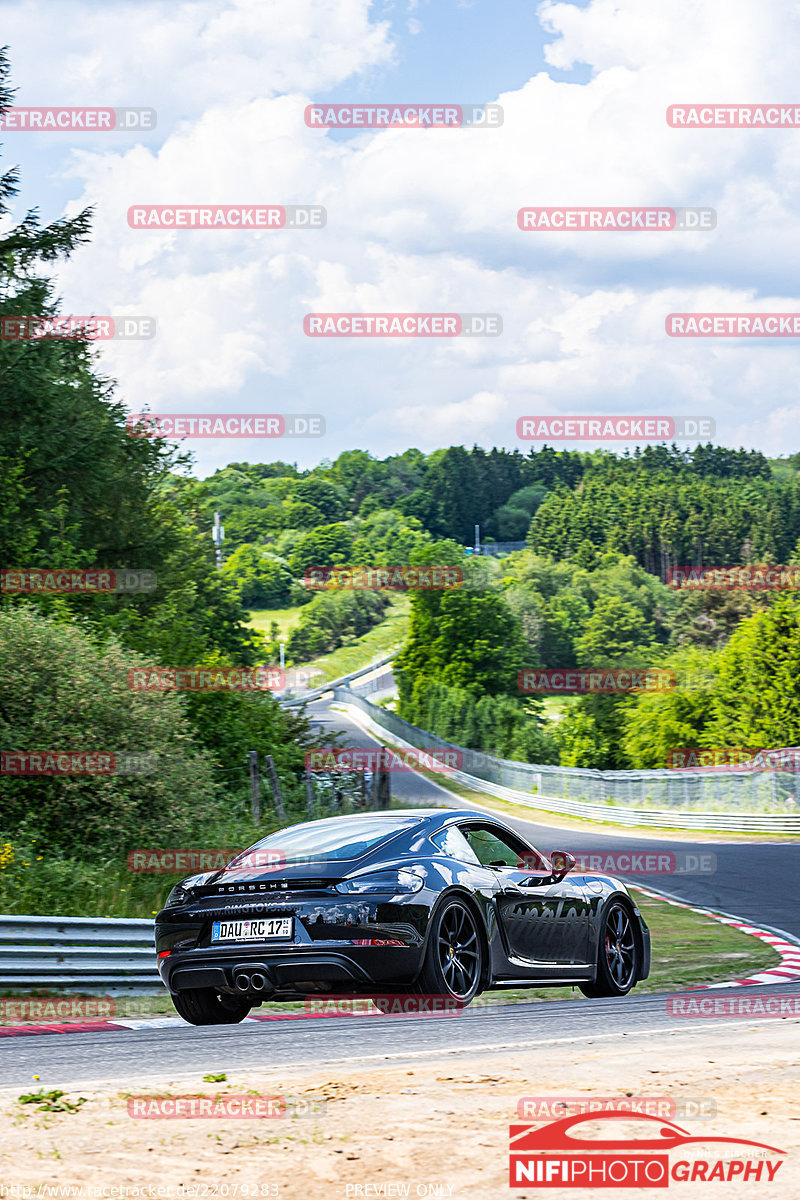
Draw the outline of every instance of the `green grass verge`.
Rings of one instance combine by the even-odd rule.
[[[269,638],[271,622],[277,622],[279,629],[279,634],[282,640],[286,640],[289,634],[298,622],[299,615],[303,610],[303,606],[297,606],[278,609],[271,609],[249,610],[250,625]]]
[[[401,648],[407,637],[410,617],[410,603],[408,597],[402,596],[393,601],[384,620],[363,636],[336,650],[302,665],[304,667],[318,670],[320,674],[314,676],[313,684],[317,686],[321,684],[348,674],[370,664],[373,658],[383,656]]]

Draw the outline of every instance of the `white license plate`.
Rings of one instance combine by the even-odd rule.
[[[293,936],[293,917],[285,918],[267,918],[221,921],[214,922],[212,926],[212,942],[223,941],[260,941],[278,938],[289,938]]]

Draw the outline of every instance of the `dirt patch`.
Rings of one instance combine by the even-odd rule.
[[[679,1103],[674,1120],[695,1136],[747,1138],[788,1151],[773,1183],[685,1184],[685,1195],[754,1196],[767,1200],[800,1194],[800,1109],[797,1098],[800,1021],[715,1024],[705,1028],[579,1039],[547,1047],[462,1056],[453,1061],[381,1068],[228,1071],[225,1082],[203,1083],[201,1075],[137,1080],[135,1096],[205,1096],[220,1103],[234,1096],[284,1097],[285,1106],[275,1118],[137,1119],[128,1115],[130,1095],[114,1088],[70,1090],[68,1099],[88,1098],[75,1112],[43,1112],[15,1102],[20,1090],[0,1092],[0,1197],[27,1200],[20,1186],[30,1186],[29,1198],[72,1197],[87,1200],[166,1200],[276,1196],[286,1200],[358,1200],[379,1196],[445,1197],[457,1200],[496,1200],[503,1196],[534,1197],[535,1188],[508,1189],[509,1123],[521,1121],[517,1108],[522,1097],[652,1097]],[[711,1143],[672,1152],[674,1157],[719,1156]],[[576,1189],[548,1189],[549,1197],[575,1197]],[[633,1189],[613,1194],[652,1196],[652,1189]],[[696,1116],[691,1103],[705,1101],[704,1115]]]

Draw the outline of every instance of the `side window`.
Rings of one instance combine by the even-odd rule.
[[[432,835],[430,840],[446,855],[460,861],[464,861],[473,864],[478,864],[479,860],[466,839],[456,826],[451,826]]]
[[[518,869],[526,869],[521,860],[523,856],[529,853],[516,839],[500,835],[500,831],[485,827],[468,827],[463,830],[465,838],[482,865],[506,866]]]

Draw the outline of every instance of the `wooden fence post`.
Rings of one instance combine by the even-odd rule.
[[[271,785],[273,800],[279,819],[283,821],[287,821],[287,816],[283,802],[278,775],[272,755],[266,755],[265,761]]]
[[[260,780],[258,758],[258,752],[254,750],[249,752],[249,772],[251,792],[251,811],[253,823],[258,826],[261,821]]]

